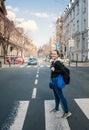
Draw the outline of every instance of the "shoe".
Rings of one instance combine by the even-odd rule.
[[[69,113],[64,113],[62,117],[62,118],[66,118],[65,119],[71,116],[72,115],[71,112],[67,112]]]
[[[58,109],[54,109],[56,108],[53,109],[49,112],[56,112],[60,110]]]

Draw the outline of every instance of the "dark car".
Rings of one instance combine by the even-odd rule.
[[[29,58],[28,61],[28,65],[37,65],[37,59],[35,58]]]

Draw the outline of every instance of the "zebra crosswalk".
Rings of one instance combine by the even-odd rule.
[[[54,113],[50,112],[51,110],[54,106],[54,100],[46,100],[44,101],[45,115],[45,127],[46,129],[44,130],[58,130],[62,129],[63,130],[70,130],[70,128],[68,124],[67,119],[62,119],[61,116],[63,113],[63,112],[61,105],[59,109],[60,109],[59,113]],[[10,121],[5,122],[2,126],[1,130],[23,130],[23,127],[25,120],[28,109],[28,107],[30,103],[30,101],[18,101],[18,103],[15,103],[19,105],[14,106],[14,110],[11,112],[9,116],[10,118],[7,119]]]
[[[53,100],[46,100],[44,101],[44,105],[45,121],[45,130],[71,130],[71,129],[67,120],[67,119],[61,117],[63,114],[63,110],[61,105],[60,104],[59,111],[55,112],[55,113],[51,111],[54,107],[55,101]],[[17,101],[17,103],[15,103],[14,110],[12,110],[12,111],[8,117],[7,121],[2,125],[1,130],[23,130],[23,126],[25,122],[26,117],[29,105],[30,105],[30,101]],[[75,101],[79,106],[81,109],[85,114],[88,119],[89,119],[89,104],[88,106],[89,102],[89,99],[75,99]],[[87,106],[87,107],[83,107],[83,106]],[[86,104],[87,102],[87,105]]]
[[[34,66],[28,65],[21,65],[18,67],[22,68],[26,67],[24,68],[31,68],[32,67],[37,68],[39,66],[37,65],[32,65]],[[40,68],[47,67],[48,67],[49,69],[50,65],[39,65]]]

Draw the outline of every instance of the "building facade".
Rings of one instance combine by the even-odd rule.
[[[28,57],[32,56],[37,57],[37,49],[35,45],[33,43],[31,39],[30,41],[28,37],[27,39],[27,35],[26,37],[23,32],[19,31],[24,29],[20,29],[15,26],[14,21],[10,21],[7,17],[7,14],[4,3],[6,1],[4,0],[0,0],[0,62],[5,63],[6,60],[4,60],[8,57]]]
[[[0,0],[0,57],[1,61],[2,59],[4,52],[3,46],[5,42],[4,33],[4,24],[6,13],[7,15],[6,9],[4,3],[5,0]]]
[[[66,57],[73,61],[89,61],[89,0],[70,0],[69,6],[68,4],[67,7],[64,12],[62,16],[63,22],[63,35],[65,36],[66,52]]]
[[[65,54],[66,56],[65,51],[65,45],[63,31],[63,22],[62,17],[59,17],[56,22],[56,49],[60,51],[59,52],[61,58],[65,58]]]

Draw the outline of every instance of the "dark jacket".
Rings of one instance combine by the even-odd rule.
[[[52,67],[56,68],[55,69],[55,71],[51,71],[51,78],[55,78],[56,77],[60,74],[64,75],[63,74],[63,72],[62,68],[63,64],[59,61],[55,61],[57,62],[52,62],[50,69]]]

